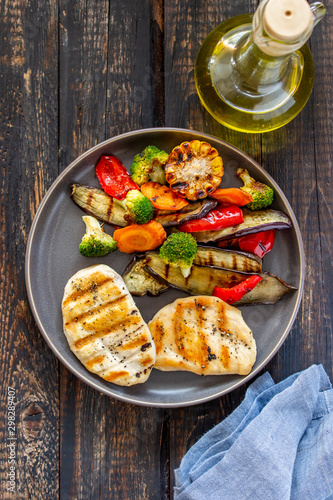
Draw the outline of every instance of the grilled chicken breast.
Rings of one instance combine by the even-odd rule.
[[[155,347],[149,330],[126,287],[122,279],[116,272],[106,265],[95,265],[79,271],[66,284],[62,305],[63,321],[64,332],[66,336],[71,350],[88,370],[98,375],[107,381],[120,385],[127,386],[145,382],[148,378],[155,361]]]
[[[202,375],[236,374],[247,375],[251,370],[256,358],[256,345],[250,329],[245,323],[239,310],[216,297],[206,296],[199,296],[180,299],[162,308],[148,324],[156,346],[156,359],[155,368],[165,371],[186,370]]]

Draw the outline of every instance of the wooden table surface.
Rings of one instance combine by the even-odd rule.
[[[314,57],[316,76],[314,90],[305,108],[295,120],[280,130],[261,135],[236,133],[217,124],[203,109],[196,94],[194,82],[194,61],[201,43],[215,26],[229,17],[256,10],[257,1],[239,0],[58,0],[3,0],[1,4],[0,28],[1,108],[0,142],[1,156],[0,266],[1,276],[1,375],[2,387],[1,410],[1,498],[64,499],[168,499],[173,497],[174,470],[188,449],[208,430],[235,409],[244,396],[246,385],[221,398],[201,405],[170,410],[135,406],[106,397],[81,382],[61,365],[46,344],[37,328],[28,304],[24,278],[25,249],[30,227],[38,206],[50,185],[69,163],[85,151],[105,139],[126,131],[157,126],[183,127],[211,133],[240,148],[258,161],[280,185],[294,209],[303,236],[306,258],[306,275],[303,301],[293,328],[280,350],[266,368],[277,381],[314,363],[322,363],[332,379],[332,189],[333,51],[332,38],[333,0],[327,0],[328,14],[315,30],[309,43]],[[16,393],[15,493],[8,493],[5,481],[10,477],[8,438],[8,395]]]

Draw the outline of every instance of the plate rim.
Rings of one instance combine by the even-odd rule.
[[[25,282],[30,308],[39,330],[50,349],[60,362],[73,374],[89,386],[101,393],[121,401],[140,406],[162,408],[177,408],[196,405],[216,399],[229,393],[253,379],[269,362],[277,353],[286,339],[294,323],[302,300],[305,276],[305,258],[303,242],[301,232],[294,212],[286,196],[275,180],[271,176],[258,162],[246,153],[222,139],[207,133],[184,128],[172,127],[151,127],[149,128],[137,129],[114,136],[94,146],[83,153],[70,163],[56,178],[46,192],[36,212],[30,228],[26,247],[25,262]],[[220,390],[214,394],[189,401],[162,403],[140,400],[133,397],[119,394],[108,388],[100,387],[97,382],[89,379],[75,369],[59,351],[53,343],[40,318],[34,299],[31,284],[31,275],[30,268],[32,244],[43,208],[58,185],[67,174],[71,170],[84,158],[93,152],[120,139],[141,134],[149,134],[153,132],[177,132],[197,135],[208,140],[218,141],[246,159],[257,166],[268,179],[278,192],[290,213],[296,236],[300,261],[300,285],[297,290],[297,298],[290,319],[283,335],[271,353],[253,370],[247,375],[242,377],[227,389]]]

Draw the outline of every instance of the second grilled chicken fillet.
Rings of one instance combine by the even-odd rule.
[[[148,378],[155,361],[155,347],[149,330],[126,287],[122,279],[113,269],[105,265],[95,265],[79,271],[66,284],[62,305],[64,332],[67,338],[70,348],[85,367],[105,380],[120,385],[127,386],[145,382]]]
[[[247,375],[251,370],[256,359],[256,344],[250,329],[246,324],[242,317],[241,311],[216,297],[206,296],[197,296],[177,300],[161,309],[148,324],[156,346],[156,359],[155,368],[165,371],[187,370],[202,375],[236,374]]]

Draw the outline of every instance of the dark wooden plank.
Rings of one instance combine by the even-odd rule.
[[[28,3],[19,1],[11,2],[2,2],[0,24],[1,35],[0,48],[2,56],[0,60],[1,92],[0,104],[2,120],[0,126],[1,168],[0,176],[1,230],[0,270],[1,276],[1,376],[3,391],[0,410],[2,447],[0,452],[1,472],[1,498],[57,498],[59,477],[58,470],[58,406],[59,400],[57,362],[36,328],[28,305],[24,281],[24,264],[25,248],[32,219],[45,192],[57,174],[58,135],[57,118],[57,64],[58,18],[57,3],[35,1]],[[16,411],[14,436],[9,435],[7,408],[8,387],[13,388]],[[14,468],[15,480],[15,494],[7,490],[7,480],[11,464]],[[10,448],[5,446],[11,442],[14,446],[10,457]],[[10,442],[9,437],[16,437]]]
[[[314,332],[314,345],[316,352],[316,362],[322,362],[332,381],[333,377],[333,323],[332,319],[333,313],[333,271],[332,267],[333,257],[332,253],[333,243],[332,221],[333,217],[333,170],[332,166],[333,158],[332,138],[333,132],[333,104],[331,86],[333,75],[333,67],[332,58],[333,48],[332,31],[333,17],[331,1],[327,5],[327,13],[324,19],[316,28],[311,40],[311,47],[313,52],[315,64],[315,83],[313,95],[314,142],[315,150],[315,164],[319,226],[319,238],[312,261],[314,269],[319,271],[321,279],[320,295],[316,295],[316,291],[312,290],[313,313],[321,317],[320,329]]]
[[[110,3],[109,26],[108,87],[106,115],[107,123],[107,136],[111,137],[122,132],[154,126],[158,124],[163,124],[163,105],[156,100],[163,92],[163,79],[161,74],[163,69],[163,60],[159,64],[160,45],[163,33],[163,4],[161,0],[156,1],[142,0],[135,2],[129,0],[117,1]]]
[[[105,123],[108,50],[108,24],[109,4],[107,0],[98,1],[90,0],[83,0],[73,3],[66,0],[60,0],[60,49],[59,72],[59,137],[60,171],[82,153],[96,144],[103,141],[105,137]]]
[[[164,117],[163,103],[156,101],[163,92],[163,62],[159,58],[163,33],[163,15],[162,2],[151,2],[144,0],[135,3],[128,1],[98,2],[94,0],[79,1],[74,4],[64,1],[61,6],[60,99],[61,149],[61,169],[79,154],[107,137],[131,130],[163,123]],[[61,366],[61,409],[60,416],[61,438],[61,461],[60,492],[62,498],[105,498],[120,499],[139,498],[160,499],[167,498],[168,487],[167,450],[163,441],[168,423],[163,410],[137,407],[108,398],[91,389]]]

